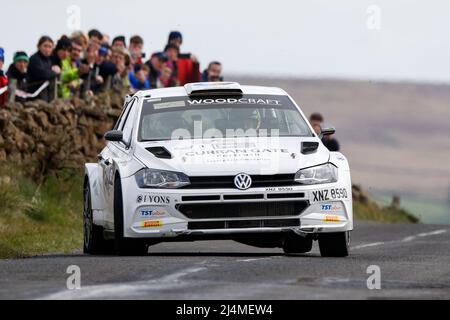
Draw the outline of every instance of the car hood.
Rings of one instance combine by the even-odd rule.
[[[305,138],[295,137],[279,137],[275,138],[235,138],[178,140],[147,142],[137,143],[134,154],[146,167],[151,168],[181,172],[189,176],[234,175],[243,172],[249,174],[273,174],[294,173],[300,169],[326,163],[329,159],[330,153],[318,138],[312,137]],[[309,154],[301,154],[301,148],[302,142],[320,142],[317,150]],[[152,147],[164,151],[164,147],[170,154],[171,158],[160,158],[148,150]]]

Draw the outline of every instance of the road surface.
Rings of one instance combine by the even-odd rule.
[[[229,241],[215,241],[159,244],[150,248],[148,257],[87,256],[79,252],[72,254],[54,254],[24,259],[0,260],[0,299],[212,299],[381,299],[402,298],[450,299],[450,226],[411,224],[381,224],[356,221],[352,235],[351,254],[348,258],[321,258],[316,241],[311,253],[295,256],[285,256],[280,249],[266,249],[256,248]],[[68,291],[66,282],[70,274],[66,273],[69,265],[78,265],[81,271],[81,289]],[[381,289],[367,289],[367,268],[372,265],[379,266],[381,275]]]

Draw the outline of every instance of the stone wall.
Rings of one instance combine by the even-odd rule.
[[[69,100],[56,100],[50,103],[39,100],[22,103],[11,103],[8,108],[0,111],[0,163],[39,163],[40,170],[55,169],[66,167],[81,167],[86,160],[95,160],[98,153],[104,145],[104,133],[112,128],[121,112],[124,94],[116,91],[111,91],[83,100],[76,98]]]

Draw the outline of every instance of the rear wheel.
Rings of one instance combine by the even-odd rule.
[[[90,187],[87,181],[84,188],[84,208],[83,212],[84,228],[84,241],[83,252],[89,254],[105,254],[112,253],[113,245],[112,241],[105,240],[103,236],[103,227],[95,225],[93,222],[93,215],[91,197]]]
[[[118,175],[115,180],[114,187],[114,238],[115,250],[117,254],[122,255],[144,255],[148,253],[148,245],[144,242],[139,239],[130,239],[123,236],[124,227],[123,220],[123,200],[120,177],[119,179]]]
[[[343,257],[348,256],[349,252],[350,235],[348,231],[347,232],[327,233],[323,233],[319,235],[319,245],[321,256],[328,257]]]
[[[283,251],[287,254],[291,254],[306,253],[312,250],[312,238],[308,237],[304,237],[296,234],[294,235],[287,236],[283,244]]]

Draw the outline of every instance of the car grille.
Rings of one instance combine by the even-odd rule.
[[[285,201],[283,202],[260,202],[238,203],[204,203],[182,204],[176,205],[176,208],[183,214],[190,219],[205,219],[228,218],[266,217],[269,216],[295,216],[300,214],[308,205],[308,201]]]
[[[188,222],[188,230],[211,229],[222,229],[245,228],[257,228],[270,227],[274,228],[287,227],[296,227],[300,226],[300,219],[263,219],[259,220],[248,220],[214,221],[200,221]]]
[[[234,181],[235,176],[196,176],[192,177],[189,177],[191,184],[183,188],[192,189],[203,189],[226,188],[236,188]],[[275,175],[251,175],[252,181],[251,188],[262,187],[269,187],[286,186],[299,185],[294,181],[295,174],[279,174]]]

